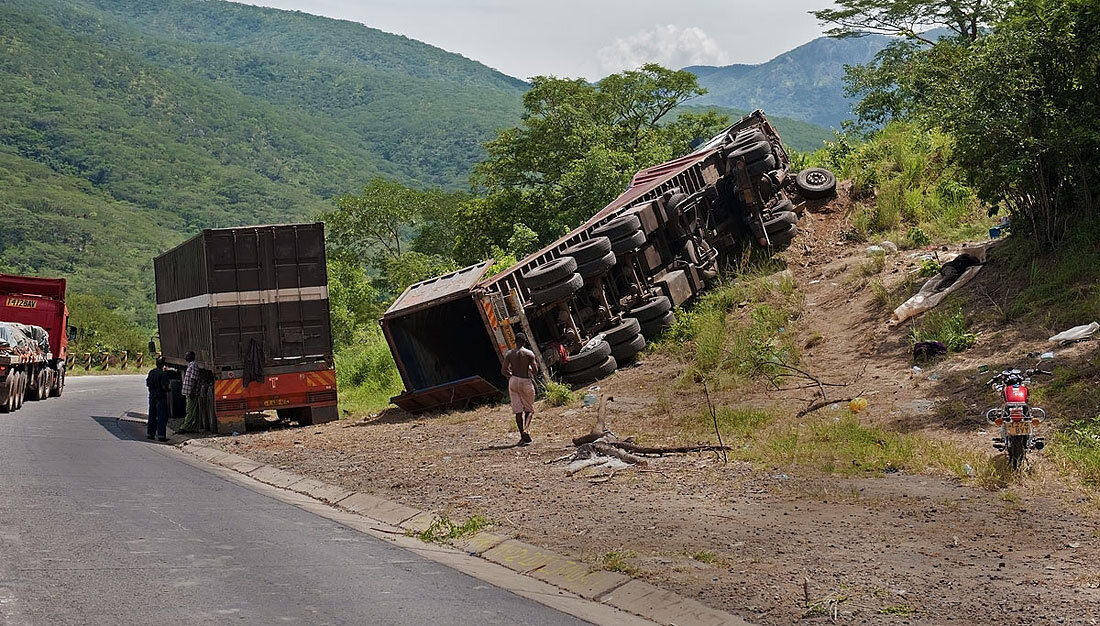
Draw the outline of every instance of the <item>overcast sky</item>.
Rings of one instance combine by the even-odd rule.
[[[652,60],[674,68],[698,64],[760,63],[821,35],[821,27],[807,11],[831,4],[826,0],[566,0],[535,2],[520,0],[243,0],[249,3],[351,20],[389,32],[405,35],[468,57],[522,79],[541,74],[596,79]]]

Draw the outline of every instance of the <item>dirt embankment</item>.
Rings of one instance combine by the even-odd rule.
[[[1038,336],[985,333],[973,350],[932,365],[914,379],[907,357],[906,329],[886,328],[887,307],[870,282],[895,290],[914,261],[902,252],[869,274],[861,245],[845,242],[844,203],[833,203],[808,214],[807,231],[785,255],[805,300],[794,330],[804,348],[799,366],[829,380],[856,381],[836,395],[862,391],[870,406],[855,419],[824,410],[796,423],[792,418],[812,392],[733,388],[712,392],[718,407],[755,410],[775,417],[761,428],[768,436],[730,434],[726,441],[736,448],[728,464],[710,453],[655,458],[646,467],[567,476],[559,459],[572,451],[571,438],[589,431],[595,419],[595,407],[540,408],[534,424],[535,444],[515,449],[514,425],[505,406],[492,406],[440,416],[411,416],[395,410],[360,420],[222,439],[226,449],[300,473],[459,518],[483,514],[501,531],[587,561],[624,571],[760,624],[833,623],[866,624],[1096,624],[1100,613],[1100,537],[1095,502],[1038,454],[1026,476],[1005,482],[1004,476],[981,475],[993,454],[976,406],[987,392],[973,374],[978,363],[1011,361],[1000,356],[1007,345],[1026,353],[1040,344]],[[684,365],[670,356],[656,354],[600,383],[614,432],[656,444],[710,439],[696,418],[706,403],[698,387],[683,379]],[[813,464],[785,454],[817,445]],[[958,469],[965,460],[975,476]]]

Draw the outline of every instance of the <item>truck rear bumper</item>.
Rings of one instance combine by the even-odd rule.
[[[245,386],[242,378],[235,377],[215,380],[214,387],[215,412],[219,415],[229,415],[277,409],[336,406],[337,402],[336,373],[334,369],[287,373],[267,376],[262,382],[252,382]]]

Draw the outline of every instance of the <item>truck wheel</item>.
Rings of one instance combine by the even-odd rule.
[[[794,212],[798,215],[800,215],[801,209],[795,211],[793,203],[785,193],[781,191],[768,203],[766,211],[773,214],[786,211]]]
[[[635,231],[641,229],[641,222],[637,215],[632,214],[628,215],[623,215],[614,219],[603,225],[596,228],[592,231],[593,236],[601,236],[608,237],[613,242],[618,239],[631,234]]]
[[[649,321],[660,317],[671,311],[672,307],[671,302],[666,296],[657,296],[650,299],[640,306],[630,310],[628,316],[637,318],[642,325]]]
[[[828,170],[823,168],[808,168],[800,171],[796,178],[796,185],[804,197],[808,199],[824,198],[835,193],[836,185],[836,179],[834,174]]]
[[[15,410],[14,400],[16,384],[14,372],[9,371],[3,382],[2,386],[4,394],[2,403],[0,403],[0,412],[9,413]]]
[[[612,242],[612,249],[615,254],[620,255],[637,249],[644,245],[646,241],[646,237],[644,231],[637,230]]]
[[[578,268],[578,273],[584,278],[590,278],[605,273],[616,265],[617,258],[614,252],[609,250],[606,255],[598,259],[581,264]]]
[[[796,213],[789,211],[783,211],[778,213],[774,213],[764,221],[764,227],[770,236],[777,233],[785,232],[789,227],[797,224],[798,218]]]
[[[597,365],[578,371],[568,374],[563,374],[563,378],[569,383],[575,385],[580,385],[592,383],[609,375],[617,369],[617,363],[614,357],[608,355],[603,362]]]
[[[577,261],[571,257],[564,256],[543,264],[523,274],[523,278],[526,285],[532,291],[561,282],[576,272],[577,266]]]
[[[757,161],[771,154],[771,143],[765,140],[743,146],[735,149],[730,152],[727,158],[728,162],[733,165],[739,160],[744,159],[746,163]]]
[[[21,372],[16,372],[16,381],[15,406],[15,410],[19,410],[23,406],[27,383],[27,378],[25,373]]]
[[[563,256],[573,257],[579,266],[602,258],[612,251],[611,240],[606,237],[596,237],[563,249],[560,253]]]
[[[766,141],[767,139],[766,135],[758,129],[754,128],[744,130],[736,134],[730,146],[735,148],[762,141]]]
[[[676,322],[675,312],[670,311],[657,318],[647,322],[643,322],[641,326],[642,334],[649,339],[656,337],[669,328]]]
[[[773,247],[780,247],[785,246],[791,242],[797,234],[798,230],[796,225],[792,224],[789,224],[786,229],[769,235],[769,239]]]
[[[50,390],[50,396],[55,397],[61,397],[65,383],[65,368],[61,367],[59,370],[54,383]]]
[[[635,318],[625,317],[621,323],[603,332],[605,340],[613,346],[631,339],[640,332],[640,322]]]
[[[632,361],[637,354],[646,347],[646,339],[640,332],[624,341],[611,346],[611,353],[618,364],[623,364]]]
[[[611,355],[611,345],[606,341],[602,341],[594,347],[587,350],[583,350],[575,355],[570,356],[568,361],[560,364],[557,369],[563,374],[569,374],[581,371],[597,365],[601,363]]]
[[[530,295],[531,301],[538,305],[542,305],[557,302],[566,299],[583,286],[583,279],[580,274],[574,273],[561,282],[549,286],[533,292]]]
[[[689,195],[685,193],[676,193],[671,196],[666,204],[666,210],[669,216],[674,215],[679,208],[689,197]]]
[[[758,176],[776,169],[776,161],[774,156],[770,154],[763,158],[746,164],[746,170],[749,175]]]

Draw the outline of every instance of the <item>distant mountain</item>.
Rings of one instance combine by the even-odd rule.
[[[867,63],[892,40],[889,36],[869,35],[864,37],[843,39],[819,38],[759,65],[699,66],[684,68],[695,74],[708,93],[692,103],[713,105],[742,110],[763,109],[770,115],[789,117],[827,127],[839,127],[842,121],[851,117],[850,103],[843,95],[844,66]]]
[[[352,23],[291,12],[206,0],[22,0],[0,3],[0,182],[0,271],[67,275],[75,289],[116,297],[124,307],[147,312],[152,256],[201,228],[304,219],[330,206],[332,196],[354,191],[379,174],[416,186],[462,187],[496,129],[518,123],[525,83],[468,59],[419,42]]]

